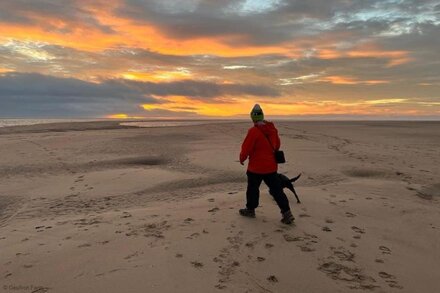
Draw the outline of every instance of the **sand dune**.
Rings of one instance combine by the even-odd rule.
[[[439,292],[440,264],[440,192],[440,122],[277,122],[288,162],[280,167],[280,172],[292,177],[302,172],[302,176],[296,185],[302,204],[297,204],[292,195],[288,193],[296,220],[292,226],[281,225],[279,212],[264,186],[256,219],[241,218],[236,211],[244,205],[245,168],[237,162],[238,151],[250,123],[228,123],[157,128],[139,128],[121,127],[113,121],[38,125],[0,129],[0,292],[55,292],[345,292],[360,291],[383,292]]]

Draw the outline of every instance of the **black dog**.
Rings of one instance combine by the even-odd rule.
[[[299,179],[301,175],[301,173],[295,177],[290,179],[286,176],[282,174],[278,174],[279,177],[283,188],[287,188],[293,192],[297,200],[297,203],[301,203],[296,192],[292,183]],[[270,192],[269,190],[270,194],[272,194],[271,190]]]

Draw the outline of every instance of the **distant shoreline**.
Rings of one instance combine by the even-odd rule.
[[[108,130],[150,128],[177,127],[199,126],[203,125],[216,123],[223,124],[238,124],[247,123],[251,126],[251,121],[246,119],[240,120],[219,120],[221,119],[213,120],[182,119],[164,120],[155,119],[149,120],[109,120],[66,121],[48,122],[36,124],[22,125],[11,125],[0,127],[0,135],[23,133],[61,132],[74,131]],[[323,124],[327,125],[331,124],[336,125],[348,125],[352,124],[382,127],[390,126],[397,127],[409,127],[422,123],[427,125],[440,126],[440,120],[290,120],[272,119],[276,124],[291,123],[292,122],[305,125],[316,125]],[[145,123],[148,125],[135,125]]]
[[[227,123],[234,123],[248,122],[248,118],[228,118],[224,119],[212,118],[214,119],[207,118],[199,119],[195,118],[187,119],[172,118],[132,119],[95,118],[77,118],[67,119],[49,118],[37,119],[17,118],[0,118],[0,129],[15,127],[23,127],[41,125],[46,125],[80,123],[117,123],[122,125],[120,126],[141,127],[167,127],[193,125],[218,122]],[[351,117],[346,118],[336,117],[315,117],[305,118],[307,117],[289,118],[269,117],[268,121],[281,122],[312,122],[316,123],[323,122],[404,122],[440,122],[440,117],[416,118],[384,118],[378,119],[362,117],[357,118]],[[153,126],[136,126],[135,123],[154,123],[159,125]],[[161,123],[166,124],[162,126]],[[177,125],[170,125],[175,123]]]

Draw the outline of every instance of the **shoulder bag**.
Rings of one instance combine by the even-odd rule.
[[[281,164],[286,162],[284,152],[281,150],[275,150],[272,145],[268,137],[264,134],[262,130],[257,127],[269,143],[273,150],[274,155],[275,159],[278,164]]]

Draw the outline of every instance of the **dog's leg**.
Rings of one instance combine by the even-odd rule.
[[[293,187],[288,189],[291,190],[294,194],[297,200],[297,203],[301,203],[297,194],[294,188]]]

